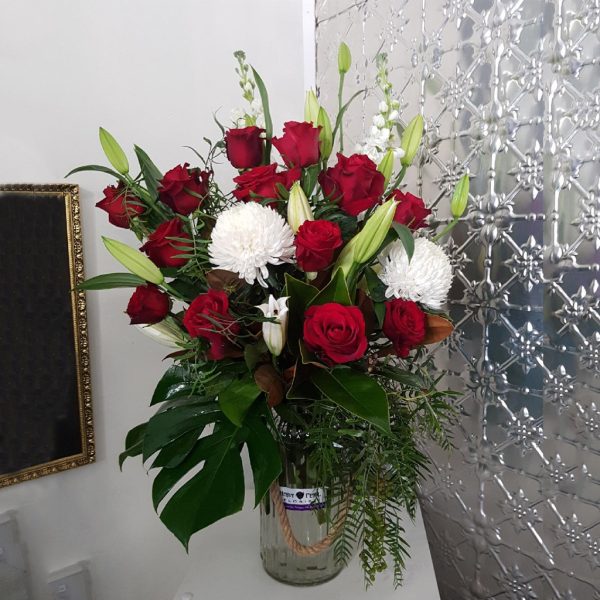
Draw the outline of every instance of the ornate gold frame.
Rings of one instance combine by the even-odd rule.
[[[64,197],[66,218],[70,273],[73,328],[76,362],[78,398],[82,452],[78,454],[62,458],[8,474],[0,474],[0,488],[91,463],[95,461],[95,446],[93,422],[87,316],[85,292],[75,289],[78,284],[84,281],[84,269],[82,235],[79,199],[79,186],[71,184],[0,184],[0,192],[26,193],[44,195],[59,195]]]

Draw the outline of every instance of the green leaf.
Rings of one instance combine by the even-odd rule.
[[[156,414],[149,420],[144,441],[143,457],[144,461],[182,435],[194,430],[201,431],[203,427],[210,423],[217,421],[221,418],[221,412],[216,401],[209,404],[200,403],[193,405],[182,405]]]
[[[314,297],[310,303],[310,306],[320,305],[333,302],[348,306],[352,305],[352,301],[349,292],[344,274],[342,269],[338,268],[329,283]]]
[[[271,141],[273,130],[272,121],[270,112],[268,94],[264,82],[256,70],[252,66],[252,72],[261,98],[265,122],[265,135],[266,139],[265,152],[265,164],[270,164]]]
[[[346,368],[337,368],[330,372],[322,369],[314,371],[311,376],[311,380],[323,394],[332,401],[353,414],[370,422],[380,430],[386,433],[390,431],[389,414],[389,408],[386,393],[372,377]]]
[[[109,273],[90,278],[76,286],[76,289],[81,290],[98,290],[118,288],[135,287],[146,284],[147,281],[131,273]]]
[[[165,280],[159,268],[148,258],[141,252],[119,241],[102,236],[103,242],[109,253],[125,267],[134,274],[154,284],[159,285]]]
[[[275,439],[272,432],[259,415],[251,415],[246,420],[245,424],[248,429],[248,434],[246,440],[253,474],[255,493],[255,507],[259,504],[271,485],[278,477],[282,470],[279,445]],[[266,406],[263,411],[266,412]]]
[[[376,303],[384,302],[386,299],[385,293],[386,289],[385,285],[371,267],[367,267],[364,272],[367,285],[371,299]]]
[[[164,447],[158,454],[156,458],[153,462],[151,468],[165,467],[169,469],[178,466],[189,454],[194,447],[202,431],[195,429],[177,438],[171,443]]]
[[[310,302],[320,292],[317,288],[309,284],[303,282],[285,273],[285,291],[284,295],[289,297],[288,305],[289,309],[288,328],[288,338],[290,345],[296,342],[301,336],[304,313]]]
[[[412,233],[410,229],[404,225],[396,222],[395,221],[392,225],[407,254],[408,259],[409,263],[414,253],[414,238]]]
[[[148,190],[155,199],[158,193],[158,183],[162,178],[162,174],[152,161],[144,150],[136,145],[135,144],[134,148],[146,186]]]
[[[119,466],[121,470],[126,458],[141,455],[143,451],[143,447],[145,432],[146,434],[147,423],[143,423],[131,429],[126,435],[125,450],[119,456]]]
[[[373,306],[375,314],[376,315],[379,327],[382,328],[384,322],[386,309],[385,306],[385,302],[373,302]]]
[[[228,436],[212,447],[205,460],[202,470],[175,492],[160,514],[160,518],[172,533],[179,539],[186,549],[192,534],[206,527],[220,519],[240,511],[243,506],[245,492],[242,462],[237,445],[237,435],[238,429],[229,424],[223,423],[224,429],[229,432]]]
[[[85,165],[76,168],[70,171],[64,178],[71,176],[73,174],[80,172],[93,171],[100,172],[111,175],[126,184],[128,183],[126,178],[119,173],[107,167],[100,165]]]
[[[116,171],[122,174],[127,174],[129,170],[129,165],[127,157],[121,147],[112,135],[106,130],[101,127],[99,129],[99,139],[104,152],[107,158]]]
[[[173,389],[177,390],[179,386],[188,388],[189,384],[189,373],[188,369],[177,365],[173,365],[165,372],[155,388],[150,405],[151,406],[164,401],[168,400],[172,397]]]
[[[246,378],[232,381],[218,396],[219,405],[222,411],[225,415],[234,425],[241,426],[244,420],[246,414],[256,399],[262,393],[252,377],[249,374]]]

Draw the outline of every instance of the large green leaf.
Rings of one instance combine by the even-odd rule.
[[[141,455],[143,451],[143,447],[145,432],[146,434],[147,423],[143,423],[133,428],[127,433],[125,443],[125,449],[119,456],[119,466],[122,470],[122,466],[126,458]]]
[[[193,430],[201,431],[203,427],[210,423],[217,421],[221,418],[221,412],[216,402],[206,404],[184,405],[156,414],[149,420],[144,441],[143,459],[146,460],[155,453],[181,436]]]
[[[371,267],[367,267],[364,272],[365,278],[369,292],[369,295],[374,302],[384,302],[388,299],[385,297],[386,286]]]
[[[180,436],[161,450],[152,464],[151,468],[165,467],[171,469],[179,465],[189,454],[194,447],[198,439],[202,432],[203,428],[199,429],[194,429]]]
[[[135,145],[134,148],[146,186],[151,195],[155,198],[157,197],[158,189],[158,183],[162,178],[162,174],[143,149]]]
[[[206,456],[202,469],[175,492],[165,506],[160,515],[162,521],[187,549],[191,535],[222,518],[238,512],[242,509],[245,495],[243,468],[238,446],[237,434],[239,429],[224,421],[223,430],[231,433],[212,447]]]
[[[259,504],[271,485],[280,475],[282,468],[279,446],[272,432],[263,419],[260,414],[251,414],[244,423],[248,431],[246,439],[253,474],[255,493],[255,507]],[[262,412],[266,413],[266,406]]]
[[[330,372],[323,369],[315,369],[311,375],[311,380],[320,391],[332,401],[355,415],[368,421],[384,432],[390,432],[388,399],[384,390],[372,377],[346,368],[337,368]]]
[[[245,378],[232,381],[225,389],[221,391],[218,397],[219,406],[224,414],[234,425],[241,426],[246,414],[256,399],[261,393],[260,389],[257,385],[252,377],[248,374]]]
[[[201,462],[207,459],[213,452],[218,451],[218,447],[225,441],[228,441],[232,433],[231,428],[218,428],[209,435],[196,439],[191,451],[188,454],[179,464],[172,467],[165,467],[158,473],[153,482],[152,493],[152,499],[155,510],[176,484]]]
[[[166,371],[158,383],[154,391],[150,405],[154,405],[167,400],[171,398],[174,391],[190,385],[189,378],[189,372],[187,368],[177,365],[173,365]]]
[[[352,305],[352,301],[349,292],[345,277],[342,269],[337,269],[331,280],[310,302],[310,306],[321,305],[333,302],[348,306]]]
[[[145,280],[131,273],[110,273],[93,277],[77,285],[75,289],[82,290],[98,290],[118,288],[129,287],[135,287],[146,284]]]

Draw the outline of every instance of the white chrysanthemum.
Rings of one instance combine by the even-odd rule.
[[[234,272],[251,284],[257,279],[262,286],[266,288],[265,280],[268,276],[267,264],[277,265],[286,262],[292,262],[294,254],[294,234],[285,220],[273,209],[255,202],[250,202],[243,204],[238,204],[220,214],[211,235],[211,243],[209,247],[210,260],[216,267]]]
[[[445,303],[452,281],[452,269],[449,259],[440,246],[424,238],[417,238],[415,242],[414,253],[410,263],[403,245],[399,240],[388,245],[378,257],[382,268],[378,276],[387,287],[386,296],[407,299],[421,303],[433,309],[439,309]]]

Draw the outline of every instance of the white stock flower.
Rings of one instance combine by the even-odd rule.
[[[403,244],[398,240],[388,245],[381,253],[378,258],[382,268],[378,278],[387,286],[386,297],[402,298],[421,303],[433,309],[439,309],[445,303],[452,281],[452,270],[450,262],[447,256],[440,246],[424,238],[417,238],[415,242],[414,255],[409,263]]]
[[[275,322],[263,322],[262,326],[263,338],[270,352],[275,356],[279,356],[284,348],[287,338],[288,309],[287,302],[290,297],[282,297],[275,299],[273,295],[269,295],[268,303],[261,304],[258,307],[263,313],[266,318],[274,318]]]
[[[273,209],[253,201],[242,204],[238,204],[222,212],[218,217],[211,235],[211,243],[208,250],[211,263],[219,268],[234,272],[251,284],[257,279],[262,287],[267,287],[265,280],[269,275],[267,265],[277,265],[287,262],[293,262],[294,250],[294,234],[285,220]]]
[[[378,114],[373,117],[372,121],[375,127],[381,128],[385,126],[386,122],[386,121],[383,115],[379,114]]]

